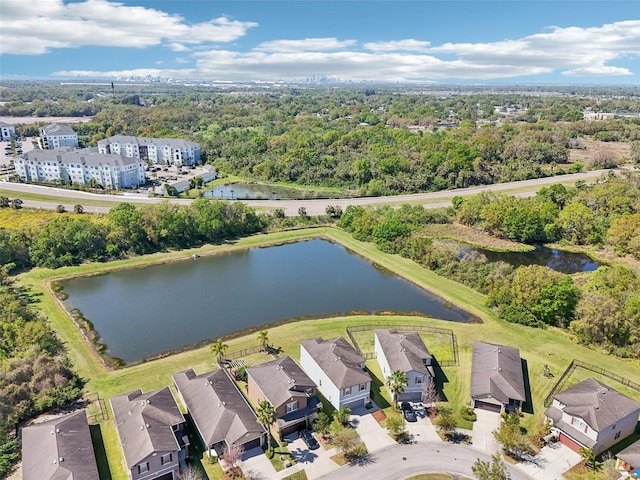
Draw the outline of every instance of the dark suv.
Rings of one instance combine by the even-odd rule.
[[[409,402],[402,402],[401,407],[403,415],[406,421],[411,422],[415,422],[417,421],[417,417],[415,412],[413,408]]]
[[[318,448],[319,448],[319,444],[315,438],[309,430],[303,430],[299,431],[299,437],[302,438],[305,443],[310,450],[314,450]]]

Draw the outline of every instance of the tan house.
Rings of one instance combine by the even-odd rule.
[[[323,407],[317,396],[317,386],[290,356],[285,356],[247,369],[248,395],[252,402],[257,405],[263,400],[269,401],[274,407],[276,411],[278,428],[282,435],[287,435],[293,432],[306,428],[308,422],[316,418],[316,413]]]

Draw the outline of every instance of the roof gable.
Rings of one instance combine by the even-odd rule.
[[[264,433],[264,429],[258,422],[255,414],[235,385],[223,370],[217,370],[196,376],[192,368],[172,375],[175,384],[183,398],[191,416],[205,442],[208,446],[224,441],[230,445],[235,443],[242,439],[259,437]]]
[[[370,375],[361,369],[360,365],[364,363],[364,358],[341,336],[325,340],[320,337],[302,342],[300,347],[305,349],[336,387],[340,389],[372,381]]]
[[[375,334],[378,341],[391,370],[404,372],[415,371],[429,376],[430,374],[425,364],[425,359],[431,359],[432,357],[419,334],[415,332],[398,332],[397,330],[381,329],[376,329]]]
[[[592,378],[589,378],[555,395],[554,398],[564,405],[563,411],[570,415],[582,418],[594,431],[598,432],[605,429],[631,414],[640,411],[640,404],[606,385]]]
[[[290,356],[286,356],[255,366],[246,369],[247,373],[264,394],[266,399],[276,408],[282,405],[298,392],[303,392],[307,389],[317,387],[314,383],[294,360]]]
[[[511,399],[519,400],[523,403],[526,399],[524,388],[524,379],[519,349],[507,346],[476,341],[473,345],[471,384],[471,397],[480,397],[490,395],[505,404]]]
[[[85,411],[82,410],[71,414],[41,423],[31,425],[22,429],[23,473],[23,480],[64,480],[68,479],[99,480],[96,461]]]
[[[114,397],[110,399],[118,433],[128,468],[131,468],[155,452],[164,451],[179,451],[180,447],[174,434],[172,427],[185,421],[168,386],[145,394],[138,390]]]

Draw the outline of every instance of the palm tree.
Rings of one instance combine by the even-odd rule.
[[[277,419],[276,412],[272,404],[267,400],[262,400],[258,405],[256,412],[257,420],[267,431],[268,451],[272,450],[271,449],[271,437],[270,430],[274,423],[275,424]]]
[[[221,361],[224,356],[224,354],[228,348],[228,345],[223,343],[222,338],[219,338],[216,342],[210,345],[210,352],[215,355],[218,362],[222,362]]]
[[[266,330],[261,330],[263,331],[259,331],[257,336],[257,340],[263,351],[267,351],[269,344],[268,331]]]
[[[408,381],[406,373],[399,370],[394,370],[386,379],[386,384],[390,392],[393,396],[394,405],[398,404],[397,403],[397,397],[404,392],[405,387],[408,385]]]

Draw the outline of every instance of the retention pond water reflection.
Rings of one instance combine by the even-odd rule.
[[[341,245],[317,239],[286,245],[248,250],[187,261],[119,271],[102,276],[74,279],[64,282],[64,289],[67,294],[66,307],[79,309],[94,325],[110,355],[131,362],[247,328],[291,318],[304,317],[319,317],[356,311],[369,312],[387,311],[420,313],[437,318],[459,322],[473,321],[472,316],[465,311],[451,306],[435,295],[394,274],[379,268],[358,256],[350,253]]]

